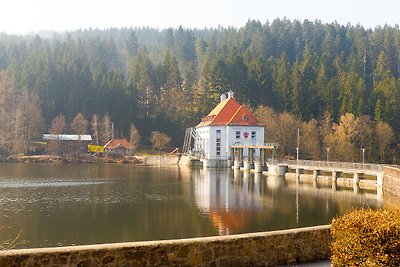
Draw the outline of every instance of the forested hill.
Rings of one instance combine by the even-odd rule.
[[[173,143],[179,145],[182,141],[185,128],[194,125],[215,106],[221,93],[232,90],[239,101],[252,107],[269,106],[279,113],[287,112],[305,122],[314,119],[320,120],[326,114],[330,114],[333,122],[339,122],[340,116],[351,112],[356,118],[366,114],[375,122],[388,122],[396,132],[400,132],[400,89],[399,84],[400,54],[400,31],[398,27],[385,27],[372,30],[353,25],[325,24],[318,22],[277,19],[272,22],[263,24],[258,21],[249,21],[243,28],[187,29],[183,28],[173,29],[133,28],[101,30],[84,30],[61,34],[49,33],[33,36],[0,35],[0,68],[12,83],[6,86],[4,76],[0,101],[13,87],[14,98],[27,91],[32,104],[38,103],[44,120],[43,132],[48,129],[53,118],[62,113],[70,122],[79,111],[89,120],[95,114],[101,117],[108,113],[118,134],[127,136],[129,127],[133,122],[138,129],[145,143],[151,131],[157,130],[173,137]]]

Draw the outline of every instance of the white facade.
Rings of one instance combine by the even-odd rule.
[[[249,109],[239,103],[234,99],[233,92],[229,91],[228,96],[222,93],[220,103],[206,116],[202,118],[201,122],[196,127],[196,137],[194,147],[195,154],[200,156],[204,166],[217,167],[225,165],[229,166],[233,157],[232,152],[232,146],[260,146],[264,145],[264,127],[254,116]],[[260,149],[254,149],[255,153],[253,156],[258,157],[260,153]],[[241,155],[246,157],[249,150],[245,149]]]
[[[248,146],[255,145],[264,145],[264,126],[247,126],[211,125],[197,128],[196,131],[201,138],[201,145],[203,152],[203,157],[208,160],[218,159],[225,160],[231,159],[231,145],[244,145]],[[244,156],[247,156],[247,150],[244,150]],[[256,150],[256,156],[259,156],[259,150]]]

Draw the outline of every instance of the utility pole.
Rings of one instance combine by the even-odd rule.
[[[299,158],[299,139],[300,137],[299,132],[299,128],[296,130],[298,130],[297,133],[297,140],[296,155],[296,159],[298,162]]]

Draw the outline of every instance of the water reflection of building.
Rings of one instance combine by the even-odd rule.
[[[209,215],[213,223],[217,228],[220,234],[229,234],[234,230],[242,229],[246,223],[250,222],[255,210],[262,210],[267,205],[270,200],[262,194],[260,187],[260,177],[256,179],[248,174],[240,177],[234,176],[233,172],[228,171],[206,170],[199,170],[199,175],[194,175],[194,187],[196,204],[202,212]]]
[[[274,176],[265,176],[248,172],[234,171],[219,171],[212,169],[196,170],[195,176],[192,172],[193,191],[196,204],[200,211],[208,217],[218,230],[220,235],[244,232],[256,225],[268,226],[272,229],[279,229],[329,223],[333,216],[344,213],[356,207],[381,207],[381,201],[374,192],[370,193],[357,189],[344,190],[339,187],[332,189],[330,185],[309,183],[287,182],[284,177]]]

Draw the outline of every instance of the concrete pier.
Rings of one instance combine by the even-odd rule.
[[[256,173],[262,173],[263,170],[266,169],[267,153],[268,150],[275,150],[277,146],[276,144],[267,144],[263,145],[231,145],[231,156],[230,161],[233,161],[233,169],[241,169],[241,166],[243,166],[242,170],[247,171],[253,170]],[[248,152],[246,157],[243,156],[247,153],[244,152]],[[274,155],[274,151],[272,154]]]
[[[337,190],[337,181],[335,180],[336,181],[332,180],[332,190],[335,191]]]
[[[268,164],[268,175],[275,176],[284,176],[287,171],[287,166],[282,164],[270,164],[272,163]]]
[[[358,184],[353,184],[353,191],[355,194],[359,194],[360,190],[360,188]]]
[[[313,170],[313,180],[317,180],[319,173],[320,175],[320,170]]]
[[[377,185],[378,187],[382,187],[383,185],[383,181],[384,173],[382,172],[383,173],[379,173],[377,176]]]
[[[251,170],[252,162],[248,160],[245,160],[244,163],[243,170],[248,171],[250,171]]]
[[[304,169],[298,168],[296,168],[296,178],[299,179],[300,179],[300,175],[304,173]]]
[[[353,179],[353,183],[356,185],[358,185],[360,181],[360,176],[362,176],[362,173],[354,173]]]
[[[337,171],[332,171],[332,183],[336,183],[335,184],[337,183],[337,179],[339,178],[341,173]]]
[[[351,185],[356,185],[368,183],[372,186],[382,187],[384,174],[382,165],[374,164],[365,164],[345,162],[312,161],[304,160],[297,160],[279,161],[279,164],[273,159],[268,162],[266,157],[268,149],[276,149],[274,144],[269,146],[249,146],[235,145],[231,146],[231,157],[224,160],[218,159],[205,160],[201,159],[204,167],[227,167],[247,172],[262,173],[272,176],[284,176],[289,168],[298,182],[302,179],[311,179],[316,182],[322,181],[331,181],[332,187],[336,188],[337,182],[341,186],[345,183]],[[365,175],[376,177],[376,183],[370,179],[367,181],[363,179]],[[347,174],[341,177],[343,173]],[[351,175],[352,179],[348,177]],[[295,176],[293,172],[295,170]]]
[[[240,163],[239,159],[235,159],[234,162],[234,168],[235,170],[239,170],[240,169],[241,161]]]
[[[263,163],[259,161],[255,161],[254,164],[254,171],[257,173],[261,173],[263,170]]]
[[[286,164],[296,178],[302,177],[303,171],[312,172],[312,177],[315,181],[320,179],[317,177],[328,177],[331,173],[330,179],[333,187],[335,186],[338,181],[340,185],[350,183],[356,185],[368,183],[374,187],[382,187],[384,174],[383,169],[383,165],[377,164],[367,164],[347,162],[334,162],[320,161],[298,160],[290,160],[286,161],[282,161],[282,163]],[[365,180],[365,176],[376,176],[376,184],[372,179]],[[324,175],[320,175],[323,171]],[[352,175],[352,179],[348,177]],[[304,175],[304,176],[311,176],[309,175]]]

